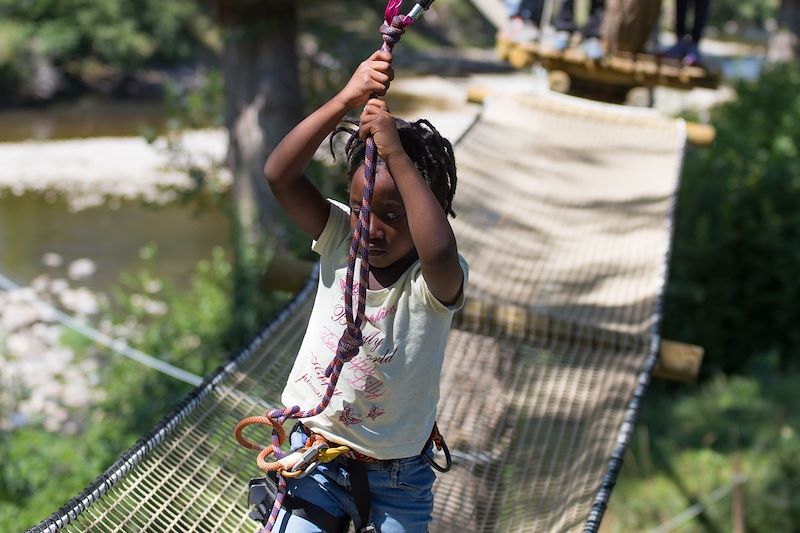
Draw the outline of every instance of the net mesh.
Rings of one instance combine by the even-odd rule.
[[[671,231],[671,215],[684,146],[683,124],[649,114],[553,96],[492,99],[457,146],[459,181],[454,226],[461,254],[471,263],[466,307],[455,317],[442,373],[439,425],[453,453],[453,471],[437,476],[432,531],[575,531],[583,529],[615,475],[609,459],[620,454],[636,408],[634,392],[646,384],[648,361],[652,362]],[[63,528],[69,531],[233,531],[252,532],[258,528],[247,516],[245,490],[248,478],[256,474],[254,455],[236,444],[231,432],[240,419],[275,407],[303,335],[313,299],[313,286],[308,286],[247,351],[201,387],[166,420],[83,493],[32,531]]]

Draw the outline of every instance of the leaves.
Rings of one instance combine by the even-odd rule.
[[[800,74],[794,66],[769,69],[758,83],[742,83],[737,87],[738,99],[713,111],[712,117],[719,137],[711,149],[691,150],[687,155],[678,203],[674,249],[667,292],[664,336],[700,344],[707,350],[703,370],[706,376],[716,371],[743,372],[754,357],[770,351],[781,354],[783,365],[796,364],[790,356],[800,348],[796,325],[800,319],[800,278],[796,274],[800,269],[800,156],[800,112]]]

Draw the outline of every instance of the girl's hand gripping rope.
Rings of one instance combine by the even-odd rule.
[[[363,106],[369,99],[371,95],[384,96],[387,91],[394,76],[394,72],[391,66],[392,56],[390,52],[379,50],[374,53],[359,65],[349,81],[337,96],[349,110]]]
[[[393,157],[404,153],[394,118],[389,111],[388,105],[382,100],[373,97],[368,102],[361,115],[360,119],[359,136],[362,140],[372,135],[379,156],[384,162],[388,162]]]

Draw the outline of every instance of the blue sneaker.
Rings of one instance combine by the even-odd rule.
[[[567,31],[558,31],[549,39],[544,43],[544,47],[551,50],[562,52],[567,49],[570,43],[571,37],[571,33]]]
[[[688,48],[685,54],[682,59],[683,65],[688,66],[700,66],[701,62],[701,56],[698,47],[692,43]]]
[[[602,58],[604,54],[604,51],[600,39],[595,37],[591,37],[586,39],[582,42],[581,47],[583,51],[587,58],[594,61],[598,60]]]
[[[682,60],[686,54],[687,50],[688,44],[683,38],[675,44],[669,48],[659,53],[658,56],[664,58],[669,58],[673,59]]]

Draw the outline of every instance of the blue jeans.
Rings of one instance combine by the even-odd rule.
[[[433,506],[432,485],[435,479],[435,474],[423,455],[412,457],[364,464],[369,484],[372,521],[377,531],[381,533],[418,533],[427,531]],[[300,479],[287,479],[288,492],[293,496],[308,501],[338,517],[349,515],[354,517],[356,529],[362,527],[354,500],[350,492],[350,477],[346,469],[346,460],[337,459],[326,464],[319,465],[312,474]],[[302,518],[287,513],[282,508],[273,531],[280,533],[325,533],[321,528]],[[308,437],[301,431],[294,431],[291,435],[291,448],[300,448]],[[429,449],[424,453],[431,454]]]

